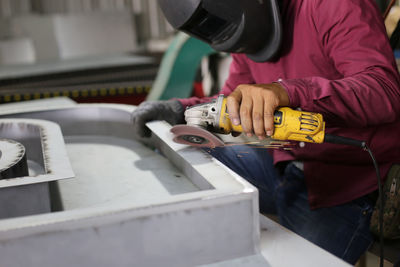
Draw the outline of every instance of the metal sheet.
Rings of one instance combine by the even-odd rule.
[[[42,213],[47,213],[51,211],[51,202],[49,188],[49,182],[74,177],[74,176],[65,147],[63,136],[58,125],[52,122],[40,120],[20,119],[15,118],[11,119],[0,119],[0,137],[14,140],[22,144],[26,152],[25,156],[24,173],[16,178],[0,179],[0,218],[8,218],[24,216]],[[3,160],[13,156],[8,153],[2,155]]]
[[[77,180],[72,179],[59,182],[59,187],[65,210],[93,206],[115,205],[117,203],[131,203],[137,205],[148,205],[159,202],[172,196],[200,190],[164,157],[158,153],[150,150],[141,144],[132,140],[107,136],[70,136],[66,138],[67,149]]]
[[[21,143],[25,147],[29,167],[33,169],[30,171],[29,176],[21,177],[17,179],[10,179],[0,180],[0,188],[10,187],[30,184],[47,182],[62,179],[74,177],[65,148],[64,140],[62,134],[58,125],[49,121],[20,119],[15,118],[11,119],[2,118],[0,121],[0,136],[3,138],[11,139]]]

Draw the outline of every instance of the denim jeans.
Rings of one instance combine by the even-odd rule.
[[[266,149],[242,145],[208,149],[204,149],[210,154],[258,188],[259,194],[260,212],[277,215],[282,225],[322,248],[350,263],[354,264],[373,242],[373,237],[369,230],[369,224],[374,205],[373,201],[366,196],[360,198],[345,204],[332,207],[311,210],[308,203],[306,186],[303,172],[292,163],[287,164],[280,172],[275,168],[271,156]]]

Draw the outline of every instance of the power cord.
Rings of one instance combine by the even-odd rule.
[[[365,144],[364,150],[366,150],[369,154],[373,162],[375,169],[378,182],[379,206],[379,232],[380,252],[380,267],[383,267],[384,263],[384,249],[383,228],[383,215],[384,199],[382,190],[381,177],[379,168],[377,163],[370,148]]]
[[[366,142],[353,139],[329,134],[325,134],[324,142],[354,146],[358,147],[368,152],[371,158],[376,172],[378,188],[379,200],[379,231],[380,253],[380,267],[384,267],[384,248],[383,227],[383,215],[384,199],[382,189],[380,170],[379,169],[378,164],[371,150],[367,145]]]

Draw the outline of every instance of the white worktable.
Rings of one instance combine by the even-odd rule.
[[[264,256],[271,266],[276,267],[290,267],[294,266],[299,267],[303,266],[306,267],[330,267],[328,266],[337,267],[353,266],[340,259],[303,238],[280,225],[265,216],[261,215],[260,217],[261,237],[261,254]]]

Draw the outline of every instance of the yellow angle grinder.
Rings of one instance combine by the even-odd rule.
[[[233,125],[230,120],[226,105],[226,99],[224,95],[220,95],[211,102],[195,105],[187,108],[184,115],[187,125],[177,125],[171,128],[171,131],[174,135],[175,142],[193,146],[213,148],[226,145],[222,140],[212,133],[229,134],[233,132],[243,132],[241,125]],[[274,123],[275,129],[271,139],[284,141],[288,140],[315,143],[321,143],[326,142],[364,147],[365,143],[360,141],[338,136],[330,135],[325,133],[325,123],[321,114],[296,110],[286,107],[281,107],[274,112]]]

